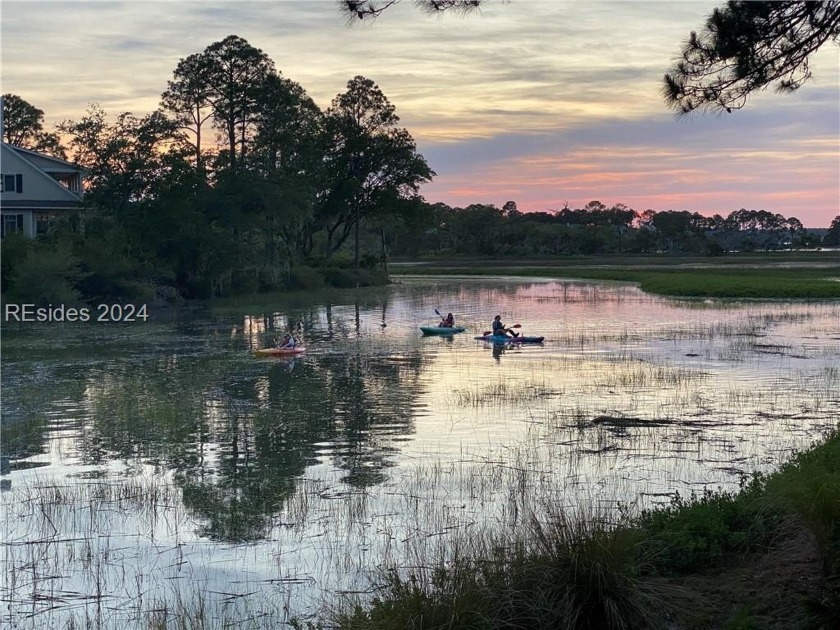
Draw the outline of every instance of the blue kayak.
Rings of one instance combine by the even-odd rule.
[[[496,343],[541,343],[545,340],[543,336],[525,336],[521,335],[517,337],[511,337],[504,335],[492,335],[478,336],[474,339]]]
[[[430,326],[421,326],[420,329],[424,335],[449,335],[464,332],[466,328],[460,327],[452,327]]]

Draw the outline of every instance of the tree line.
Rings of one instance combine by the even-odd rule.
[[[707,216],[694,212],[672,210],[657,212],[650,209],[638,212],[620,203],[610,207],[593,200],[581,208],[575,209],[568,205],[553,211],[521,213],[513,200],[499,208],[493,205],[474,204],[463,208],[453,208],[441,203],[427,205],[426,210],[418,215],[421,223],[397,225],[389,235],[391,253],[409,257],[460,255],[485,256],[549,256],[566,255],[667,254],[717,255],[738,251],[760,251],[840,245],[840,216],[835,217],[829,229],[818,232],[805,229],[799,219],[761,210],[738,209],[725,217],[718,214]]]
[[[43,130],[44,112],[12,93],[4,96],[5,141],[66,159],[68,153],[88,174],[83,206],[75,215],[62,217],[34,242],[12,235],[3,242],[2,283],[5,299],[30,302],[123,301],[151,298],[202,298],[252,292],[315,288],[322,285],[360,286],[387,281],[386,256],[473,255],[502,256],[676,252],[717,254],[725,251],[817,246],[821,243],[796,220],[761,210],[737,210],[725,218],[680,211],[638,212],[621,204],[608,207],[595,200],[582,207],[521,214],[512,200],[500,208],[475,203],[462,209],[425,201],[418,189],[435,176],[382,90],[369,78],[355,76],[323,111],[300,85],[283,76],[266,54],[235,34],[179,61],[155,111],[143,117],[124,111],[112,122],[99,105],[92,105],[81,119],[63,121],[53,133]],[[824,244],[840,244],[840,218],[835,218]]]

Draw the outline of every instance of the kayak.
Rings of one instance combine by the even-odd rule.
[[[258,349],[254,351],[256,355],[265,356],[293,356],[301,354],[305,352],[306,348],[302,346],[299,346],[294,348],[268,348]]]
[[[464,332],[466,328],[460,327],[452,327],[430,326],[421,326],[420,329],[424,335],[449,335]]]
[[[541,343],[545,340],[543,336],[525,336],[521,335],[518,337],[509,337],[505,335],[490,335],[478,336],[474,339],[496,343]]]

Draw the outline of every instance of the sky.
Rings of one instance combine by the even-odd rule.
[[[391,102],[437,176],[420,190],[427,200],[462,207],[476,202],[500,206],[512,199],[525,212],[581,207],[595,199],[608,206],[621,203],[639,212],[677,210],[725,216],[738,209],[763,210],[797,218],[807,227],[827,227],[840,211],[840,48],[828,43],[810,60],[814,79],[792,95],[757,93],[744,109],[726,115],[698,114],[678,119],[661,98],[661,82],[684,41],[722,1],[490,0],[475,15],[429,17],[404,0],[374,21],[349,25],[332,0],[276,0],[85,2],[70,0],[54,2],[1,0],[2,93],[14,93],[44,111],[48,130],[61,120],[80,120],[91,103],[97,103],[113,118],[126,110],[141,116],[154,110],[179,61],[234,33],[266,53],[285,77],[295,81],[324,109],[356,74],[373,79]]]

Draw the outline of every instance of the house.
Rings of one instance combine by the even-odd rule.
[[[83,194],[83,183],[84,170],[69,162],[0,141],[0,239],[13,232],[21,232],[32,239],[46,230],[50,222],[61,213],[73,210],[80,206]]]

